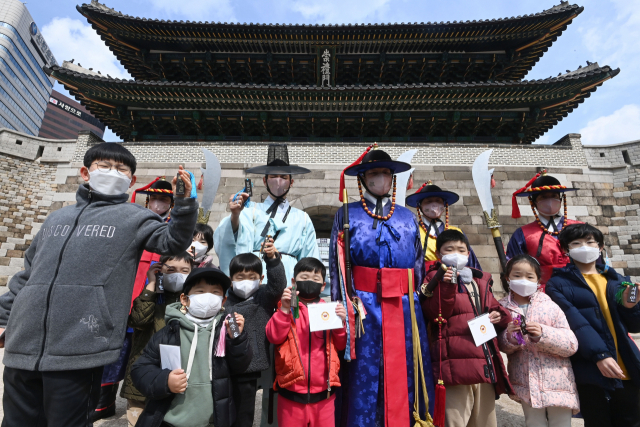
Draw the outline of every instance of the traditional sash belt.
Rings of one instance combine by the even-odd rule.
[[[410,421],[409,416],[409,410],[404,316],[403,311],[402,296],[408,294],[408,269],[385,268],[381,269],[353,266],[354,289],[364,292],[375,293],[381,305],[382,321],[385,416],[385,427],[408,426]],[[413,270],[409,269],[412,275]]]

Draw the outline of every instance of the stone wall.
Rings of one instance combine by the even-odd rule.
[[[68,176],[76,177],[77,169],[68,166],[76,149],[76,140],[49,140],[6,129],[0,129],[0,286],[4,286],[13,274],[22,269],[24,265],[24,252],[28,247],[48,214],[64,205],[60,199],[59,192],[70,191],[66,186]],[[0,288],[1,293],[6,288]]]
[[[639,220],[640,176],[635,166],[624,163],[623,149],[635,157],[638,143],[600,147],[581,147],[579,134],[570,134],[552,146],[420,145],[415,159],[415,190],[428,179],[459,194],[462,200],[451,208],[450,224],[460,226],[468,236],[485,270],[498,274],[499,266],[490,232],[485,226],[481,207],[472,181],[471,164],[477,154],[489,148],[495,148],[489,164],[495,169],[496,186],[493,190],[494,203],[498,210],[505,246],[514,230],[534,219],[526,199],[520,199],[523,217],[517,220],[511,218],[511,193],[525,184],[541,167],[545,167],[564,184],[580,189],[568,197],[569,217],[593,224],[605,232],[607,246],[615,267],[634,276],[640,276],[640,224]],[[95,135],[84,131],[73,145],[76,151],[54,165],[29,154],[3,154],[0,181],[3,193],[11,195],[0,203],[0,207],[8,206],[0,216],[15,221],[3,224],[0,233],[3,253],[0,259],[0,285],[22,267],[22,253],[48,213],[63,206],[75,203],[75,193],[81,181],[78,172],[86,149],[102,140]],[[227,203],[230,197],[244,186],[245,168],[266,161],[266,144],[247,144],[231,143],[212,145],[208,143],[167,144],[128,143],[124,145],[138,157],[137,188],[162,175],[172,178],[179,164],[184,165],[199,178],[204,159],[199,147],[210,148],[222,161],[222,178],[210,218],[210,224],[214,229],[228,213]],[[337,194],[340,173],[347,163],[356,159],[365,147],[333,144],[290,144],[289,149],[290,161],[312,169],[310,174],[297,177],[290,193],[292,205],[310,214],[320,237],[328,237],[334,214],[340,205]],[[38,176],[29,186],[37,186],[38,191],[22,195],[15,181],[16,176]],[[263,200],[267,195],[261,176],[251,175],[255,185],[254,200]],[[415,146],[386,143],[383,148],[394,157]],[[354,201],[359,198],[355,179],[348,178],[347,183],[350,199]],[[0,154],[12,147],[8,138],[6,145],[0,143]],[[144,204],[144,197],[139,197],[138,203]],[[0,130],[0,142],[5,135]]]

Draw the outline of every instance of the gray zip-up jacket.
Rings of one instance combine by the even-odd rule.
[[[137,267],[143,250],[161,254],[176,254],[187,249],[191,243],[197,216],[198,204],[196,199],[176,198],[169,223],[165,223],[157,214],[136,204],[128,203],[128,194],[110,196],[93,191],[85,184],[79,187],[76,196],[77,203],[51,213],[25,253],[25,269],[13,276],[9,284],[9,291],[0,297],[0,327],[6,327],[4,365],[13,368],[34,371],[55,371],[84,369],[102,366],[114,362],[118,357],[124,340]]]

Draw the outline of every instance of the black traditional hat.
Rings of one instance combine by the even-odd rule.
[[[348,176],[356,176],[361,174],[368,170],[376,168],[387,168],[391,170],[393,174],[401,173],[410,170],[412,166],[408,163],[394,160],[393,161],[389,154],[382,150],[374,147],[374,148],[367,152],[360,163],[353,165],[344,170],[344,174]]]
[[[206,268],[194,268],[185,280],[183,288],[183,292],[187,294],[193,286],[197,284],[202,278],[209,278],[221,285],[225,294],[231,285],[231,280],[225,273],[218,268],[212,267]]]
[[[293,175],[310,173],[310,170],[305,168],[289,164],[288,152],[287,145],[283,144],[270,144],[268,147],[268,153],[267,164],[263,166],[259,166],[247,169],[245,172],[264,175]]]
[[[428,181],[415,193],[405,198],[405,204],[414,208],[417,208],[424,199],[431,197],[439,197],[449,206],[455,204],[459,199],[459,195],[453,192],[443,190],[436,185],[432,184],[432,181]]]
[[[537,174],[522,188],[514,192],[512,196],[512,218],[518,218],[522,217],[515,197],[531,197],[532,199],[539,194],[548,192],[563,193],[578,190],[575,188],[569,188],[561,184],[559,180],[556,178],[547,174],[546,169]],[[566,207],[566,199],[565,201],[565,209]]]
[[[168,181],[166,181],[164,176],[158,177],[150,183],[134,191],[132,197],[132,203],[135,203],[136,195],[139,194],[144,194],[148,195],[155,194],[159,194],[169,196],[173,200],[173,193],[172,184]]]

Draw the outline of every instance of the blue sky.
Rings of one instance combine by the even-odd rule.
[[[568,133],[582,133],[584,144],[608,144],[640,139],[640,92],[635,80],[640,66],[638,42],[640,38],[640,0],[583,0],[578,4],[586,8],[535,66],[525,79],[544,78],[575,69],[589,61],[621,69],[621,73],[601,87],[577,109],[537,142],[552,143]],[[559,0],[451,0],[447,1],[425,0],[304,0],[284,1],[262,0],[107,0],[106,5],[127,14],[141,17],[176,20],[283,23],[351,23],[453,21],[509,17],[539,12],[558,4]],[[128,78],[129,76],[75,8],[77,2],[68,0],[29,0],[27,6],[58,61],[73,59],[84,67],[107,73],[114,77]],[[104,139],[111,141],[118,139],[108,130]],[[62,87],[56,83],[56,90],[63,91]]]

